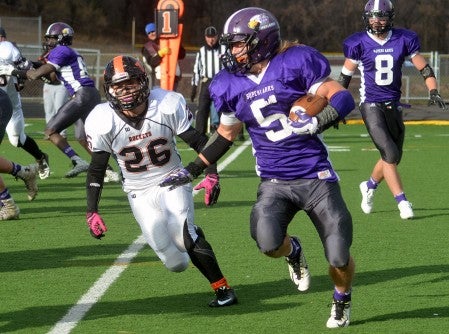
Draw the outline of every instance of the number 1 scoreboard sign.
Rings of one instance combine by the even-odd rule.
[[[156,20],[157,30],[160,42],[160,49],[167,47],[170,49],[170,53],[162,58],[161,67],[161,87],[168,90],[173,90],[177,63],[183,28],[183,24],[179,22],[183,15],[184,9],[184,5],[182,0],[159,0],[156,11]]]
[[[157,20],[156,18],[157,25],[157,33],[160,38],[176,38],[178,35],[178,22],[179,14],[178,10],[172,9],[168,9],[164,10],[157,10]]]

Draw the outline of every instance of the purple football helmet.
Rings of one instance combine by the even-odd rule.
[[[394,11],[394,7],[391,1],[387,0],[370,0],[365,4],[364,12],[362,17],[365,25],[365,29],[370,33],[380,35],[390,31],[393,25],[393,20],[395,15]],[[388,23],[384,26],[380,26],[377,24],[370,24],[369,21],[370,18],[374,18],[379,17],[388,18]]]
[[[45,34],[45,40],[43,44],[43,48],[51,49],[59,45],[71,45],[72,43],[74,32],[73,28],[67,24],[62,22],[57,22],[51,24],[48,28]]]
[[[228,18],[224,26],[223,33],[220,39],[220,43],[226,46],[226,52],[221,57],[222,62],[226,70],[232,73],[238,72],[243,73],[247,71],[255,64],[263,60],[268,59],[274,56],[281,42],[279,24],[276,18],[269,12],[263,9],[255,7],[249,7],[237,11]],[[233,44],[238,42],[243,42],[245,46],[243,53],[236,56],[232,54],[232,48]],[[245,54],[248,56],[242,58]]]

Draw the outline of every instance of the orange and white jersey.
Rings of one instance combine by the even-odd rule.
[[[176,146],[176,135],[185,132],[191,125],[193,116],[186,106],[186,101],[181,94],[171,91],[155,88],[150,92],[147,111],[143,114],[140,122],[127,118],[123,113],[116,111],[107,103],[98,104],[88,116],[85,123],[85,128],[89,146],[92,152],[105,151],[111,153],[117,161],[123,175],[123,186],[125,193],[134,190],[139,190],[158,185],[169,173],[178,168],[182,167],[180,156]]]

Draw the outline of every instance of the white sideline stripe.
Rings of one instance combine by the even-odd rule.
[[[86,314],[105,293],[108,289],[120,276],[146,244],[143,235],[140,235],[115,261],[102,275],[86,293],[79,299],[75,305],[71,307],[67,313],[54,326],[47,334],[69,334],[78,324],[82,320]],[[217,167],[219,172],[223,170],[243,152],[250,144],[250,140],[247,140],[240,146],[221,163]],[[195,196],[199,191],[194,191]]]
[[[48,333],[51,334],[56,334],[69,333],[76,327],[78,323],[85,315],[104,294],[107,290],[128,266],[131,261],[146,244],[142,234],[116,259],[116,260],[110,268],[102,274],[102,275],[88,291],[77,302],[67,313]]]

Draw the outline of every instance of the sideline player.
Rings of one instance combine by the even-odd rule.
[[[54,144],[71,160],[73,167],[70,171],[66,173],[65,177],[74,177],[83,172],[87,171],[89,164],[78,155],[68,142],[60,133],[74,123],[79,119],[84,120],[95,105],[101,102],[100,94],[96,88],[93,80],[89,77],[87,68],[81,55],[71,47],[74,33],[72,27],[63,22],[51,23],[45,34],[45,45],[48,49],[47,62],[36,69],[24,70],[17,69],[12,66],[0,66],[0,74],[13,75],[23,80],[26,79],[35,80],[48,75],[53,72],[56,72],[58,80],[62,81],[71,98],[59,109],[57,113],[46,125],[45,134],[50,140]],[[78,140],[81,145],[88,151],[87,144],[84,136],[80,136]]]
[[[23,166],[10,161],[0,156],[0,173],[7,173],[12,175],[23,180],[26,186],[28,198],[30,201],[34,200],[38,192],[38,187],[36,182],[36,178],[38,171],[38,165],[34,164],[27,166]],[[10,220],[19,218],[20,211],[9,191],[2,177],[0,177],[0,220]],[[0,90],[0,132],[4,134],[5,127],[11,117],[13,110],[11,102],[7,94],[2,90]]]
[[[98,205],[102,188],[102,183],[108,160],[111,154],[116,158],[124,178],[123,188],[127,195],[134,216],[138,223],[147,242],[168,270],[178,272],[186,270],[190,260],[208,280],[215,293],[215,297],[208,305],[212,307],[228,306],[237,303],[237,297],[221,271],[214,253],[200,228],[194,224],[194,206],[191,184],[170,191],[157,185],[173,171],[182,167],[179,153],[176,146],[176,135],[197,150],[201,150],[208,138],[191,127],[192,116],[181,94],[157,88],[150,91],[148,78],[142,65],[137,59],[127,56],[116,56],[106,67],[104,74],[104,86],[106,98],[109,102],[98,105],[88,116],[85,126],[92,157],[87,176],[87,223],[93,237],[100,239],[107,230],[106,226],[98,212]],[[213,205],[217,200],[220,190],[215,166],[207,171],[203,185],[206,191],[206,204]]]
[[[393,4],[388,0],[369,0],[365,6],[363,16],[366,31],[353,34],[346,39],[343,44],[343,50],[346,57],[339,80],[346,89],[348,87],[354,71],[359,67],[363,84],[360,88],[360,111],[369,134],[373,142],[381,154],[373,169],[369,179],[360,183],[360,190],[362,195],[361,208],[366,215],[372,212],[375,192],[381,182],[385,180],[397,204],[401,219],[409,219],[414,217],[412,206],[405,194],[399,172],[397,167],[402,159],[405,130],[403,119],[402,108],[400,104],[402,79],[402,67],[406,57],[410,57],[413,64],[420,72],[429,91],[430,97],[430,104],[435,104],[443,109],[447,108],[437,89],[437,83],[434,72],[425,59],[419,52],[420,46],[417,34],[413,31],[399,28],[393,28],[393,21],[395,14]]]
[[[10,77],[2,76],[0,79],[0,88],[7,93],[11,101],[13,108],[13,113],[6,127],[6,131],[9,140],[12,145],[23,149],[31,155],[32,155],[38,164],[38,172],[41,179],[47,178],[50,174],[49,158],[47,154],[42,151],[34,139],[25,133],[25,124],[21,100],[20,92],[24,87],[24,81],[14,77]],[[4,34],[3,39],[0,43],[0,64],[17,66],[18,68],[27,69],[31,68],[31,63],[23,57],[19,49],[11,42],[6,40],[6,32],[1,28],[0,34]],[[3,139],[3,134],[0,138],[0,144]]]

